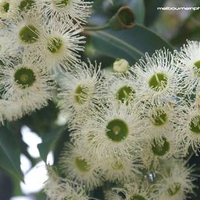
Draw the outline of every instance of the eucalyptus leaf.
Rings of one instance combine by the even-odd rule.
[[[91,31],[85,32],[90,36],[91,42],[91,43],[95,49],[99,51],[105,55],[115,58],[123,58],[127,60],[131,64],[132,64],[137,61],[142,57],[144,56],[147,51],[150,55],[152,54],[157,50],[162,48],[165,47],[166,49],[173,50],[173,48],[170,44],[155,33],[149,29],[141,25],[137,24],[131,29],[127,29],[119,31],[110,30],[110,29],[106,30],[96,31]]]
[[[23,174],[20,167],[20,152],[19,148],[17,144],[13,138],[13,136],[9,130],[5,127],[1,126],[0,129],[0,167],[1,167],[14,175],[20,180],[23,181]]]
[[[64,127],[62,126],[58,126],[60,127],[57,127],[52,130],[46,134],[42,137],[42,143],[38,144],[38,146],[37,146],[40,153],[40,158],[41,156],[42,160],[46,162],[47,156],[51,149],[52,150],[53,148],[55,143],[59,138],[64,130]]]

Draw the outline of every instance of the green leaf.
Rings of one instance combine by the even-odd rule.
[[[130,64],[132,64],[136,61],[137,61],[142,57],[143,57],[147,51],[150,55],[154,53],[155,51],[164,47],[170,50],[173,50],[173,48],[170,44],[155,33],[149,29],[141,25],[137,24],[136,26],[131,29],[118,31],[111,30],[99,31],[91,31],[85,32],[90,35],[91,39],[91,43],[95,49],[99,51],[105,55],[115,58],[123,58],[129,61]]]
[[[13,136],[9,130],[5,127],[1,126],[0,129],[0,167],[1,167],[14,175],[20,180],[23,181],[23,174],[20,167],[20,151],[17,144],[13,138]]]
[[[58,139],[61,135],[64,129],[64,127],[62,126],[58,126],[60,127],[57,127],[52,130],[46,134],[42,137],[42,143],[38,144],[38,146],[37,146],[40,153],[40,158],[41,156],[42,160],[46,162],[47,156],[51,149],[52,150],[54,146],[54,145]]]

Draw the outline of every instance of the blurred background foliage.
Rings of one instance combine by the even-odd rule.
[[[172,7],[187,6],[200,6],[199,0],[135,0],[113,0],[113,3],[107,0],[94,0],[93,11],[86,28],[83,33],[86,37],[85,53],[81,55],[83,60],[91,59],[102,63],[102,67],[111,71],[113,61],[117,58],[124,58],[128,60],[131,65],[147,52],[151,55],[156,50],[164,47],[170,49],[177,49],[184,44],[187,39],[192,40],[200,40],[200,10],[195,11],[191,10],[170,11],[168,10],[157,10],[157,7],[168,6]],[[55,101],[49,102],[48,106],[25,117],[17,121],[6,123],[0,127],[0,200],[8,200],[14,196],[24,196],[18,182],[23,181],[23,175],[20,168],[20,154],[26,156],[30,161],[33,168],[41,160],[45,161],[49,152],[52,151],[54,156],[54,164],[56,165],[57,160],[64,143],[68,138],[69,133],[66,125],[57,123],[59,114],[59,110],[56,106],[56,97]],[[117,11],[121,6],[127,6],[133,10],[135,17],[135,26],[131,29],[117,31],[109,29],[93,31],[88,27],[99,27],[107,23],[109,20]],[[22,127],[28,127],[40,137],[42,141],[38,146],[40,157],[34,159],[28,151],[28,145],[22,140]],[[36,194],[29,194],[37,200],[42,200],[47,199],[42,191]],[[200,160],[198,156],[193,156],[189,161],[192,166],[195,162],[196,167],[200,167]],[[196,191],[196,196],[190,198],[193,200],[200,200],[200,189]],[[196,184],[200,185],[199,179]]]

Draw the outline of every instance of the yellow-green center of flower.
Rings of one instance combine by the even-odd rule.
[[[89,95],[88,96],[88,91],[87,87],[86,87],[82,85],[78,85],[75,91],[75,101],[79,104],[84,104],[86,102]]]
[[[36,79],[35,80],[35,75],[32,69],[30,69],[26,67],[23,67],[19,69],[15,72],[14,77],[15,82],[18,84],[20,88],[24,89],[33,85]]]
[[[37,42],[37,41],[39,38],[39,32],[37,28],[33,25],[28,25],[24,26],[20,31],[19,34],[19,38],[20,38],[22,42],[29,44],[31,44]]]
[[[163,156],[167,153],[169,152],[170,148],[170,144],[165,137],[162,137],[162,141],[158,141],[154,139],[152,144],[151,147],[153,154],[157,156]]]
[[[70,0],[59,0],[61,1],[57,1],[55,5],[59,8],[62,8],[68,5],[69,1]]]
[[[200,115],[196,116],[191,119],[190,125],[190,129],[193,133],[198,134],[200,134]]]
[[[84,172],[88,172],[90,170],[90,166],[86,160],[84,159],[78,158],[78,156],[75,160],[75,164],[79,171],[80,171],[84,173]]]
[[[146,200],[146,198],[141,195],[137,194],[132,196],[131,195],[130,200]]]
[[[20,10],[22,10],[22,11],[27,9],[28,10],[32,8],[34,6],[35,2],[34,0],[25,0],[21,1],[21,2],[19,6]]]
[[[63,41],[59,38],[57,37],[53,37],[55,38],[51,38],[48,42],[47,44],[47,48],[51,53],[56,54],[54,53],[59,53],[63,45]]]
[[[123,163],[119,162],[121,161],[117,161],[113,163],[112,166],[113,170],[115,170],[120,171],[124,169],[124,167]]]
[[[156,73],[150,78],[149,82],[149,86],[150,86],[152,90],[157,91],[161,91],[166,88],[166,87],[168,83],[168,79],[167,75],[166,75],[162,73]]]
[[[160,109],[161,110],[157,110],[154,115],[153,113],[152,115],[152,123],[156,126],[160,126],[166,123],[167,119],[167,115],[165,111]]]
[[[199,60],[195,62],[194,64],[193,71],[194,69],[194,74],[199,77],[200,75],[200,60]]]
[[[7,13],[9,11],[10,5],[8,2],[5,2],[3,5],[3,10]]]
[[[124,121],[120,119],[114,119],[108,123],[106,127],[106,134],[108,138],[114,142],[120,142],[124,140],[128,136],[129,132],[128,126],[125,121]]]
[[[127,102],[129,102],[132,97],[133,97],[135,93],[134,89],[129,86],[124,86],[122,87],[118,90],[116,94],[116,98],[122,102],[122,103]]]
[[[178,182],[174,182],[174,183],[170,185],[171,186],[167,189],[167,193],[168,192],[170,196],[172,196],[176,194],[180,191],[181,187],[181,184]]]

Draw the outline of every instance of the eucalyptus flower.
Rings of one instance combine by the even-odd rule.
[[[90,10],[92,3],[91,1],[77,0],[42,0],[40,4],[40,9],[43,14],[44,12],[44,16],[46,16],[47,22],[48,20],[47,18],[54,18],[58,21],[67,22],[65,21],[70,22],[73,24],[73,21],[80,24],[86,24],[87,20],[87,19],[90,15],[91,11]]]
[[[159,104],[165,101],[169,101],[177,95],[177,94],[182,92],[181,82],[183,78],[183,74],[180,69],[177,65],[177,61],[173,55],[169,50],[161,49],[156,51],[151,57],[147,53],[144,58],[140,59],[138,63],[137,62],[132,70],[137,76],[137,80],[136,84],[139,89],[137,95],[143,100],[148,100],[153,103],[157,103]]]
[[[59,161],[59,165],[62,171],[66,176],[69,180],[72,180],[84,186],[85,188],[90,190],[102,185],[103,184],[102,179],[99,172],[100,168],[99,169],[99,164],[97,160],[90,157],[90,158],[86,156],[84,151],[81,151],[81,149],[74,145],[67,142],[61,154]]]

